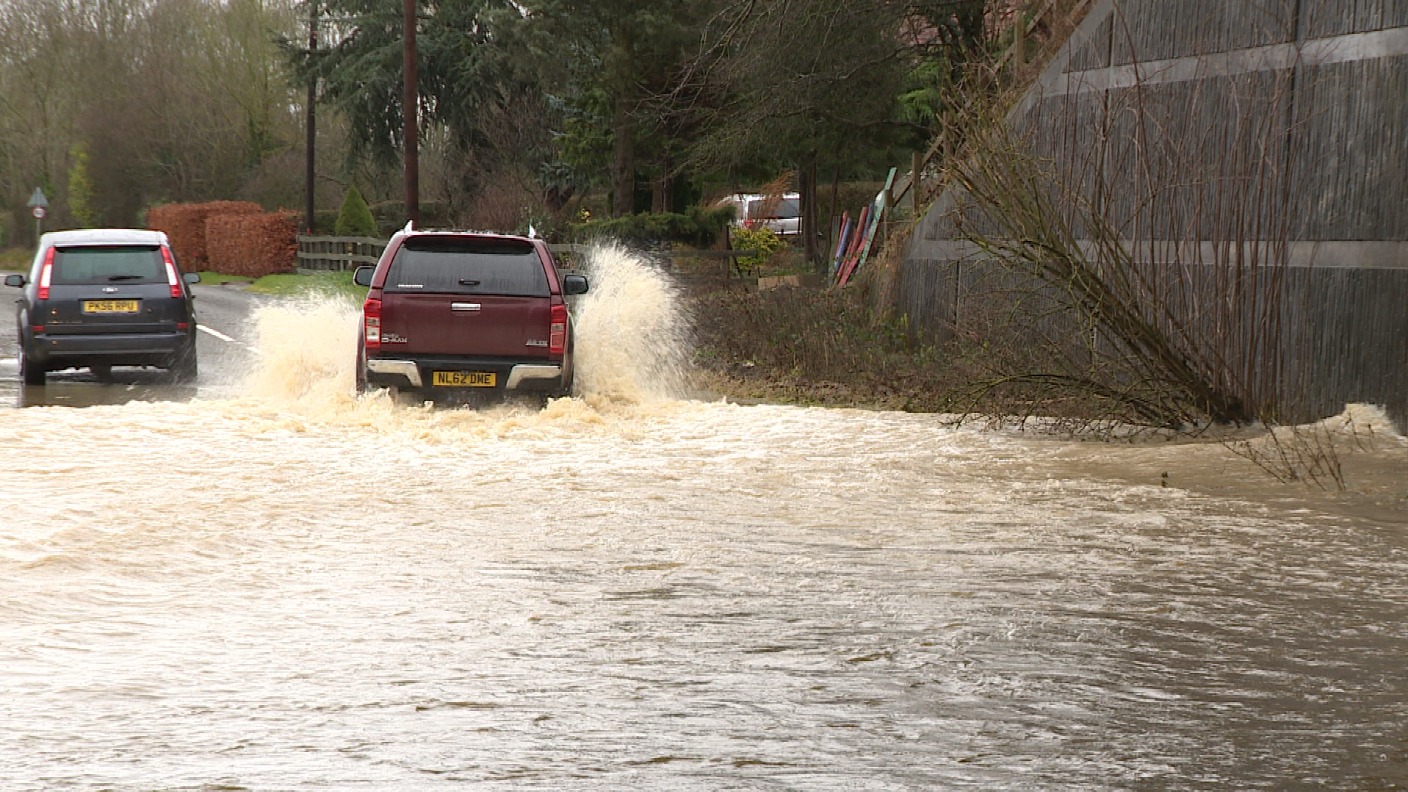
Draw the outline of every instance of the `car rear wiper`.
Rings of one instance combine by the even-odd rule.
[[[108,276],[108,281],[136,280],[141,279],[145,276],[132,274],[117,274]]]

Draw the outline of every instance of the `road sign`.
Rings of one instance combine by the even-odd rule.
[[[34,218],[41,220],[46,216],[46,207],[35,205],[32,210],[32,214]]]
[[[46,208],[49,204],[43,190],[37,186],[28,203],[29,208]],[[42,217],[42,215],[36,215],[36,217]]]

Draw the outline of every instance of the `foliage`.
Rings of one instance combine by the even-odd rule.
[[[702,248],[714,245],[731,215],[731,208],[703,209],[696,207],[685,213],[643,213],[581,223],[572,225],[574,235],[581,239],[615,239],[630,244],[652,246],[667,242],[677,242]]]
[[[787,243],[769,228],[762,226],[753,228],[743,227],[734,228],[731,232],[732,243],[735,249],[742,251],[753,251],[752,255],[743,256],[738,259],[738,265],[744,272],[754,272],[766,264],[773,255],[787,248]]]
[[[728,185],[810,162],[846,174],[874,172],[924,121],[900,114],[897,98],[904,91],[922,112],[925,86],[906,81],[952,27],[973,18],[960,0],[858,6],[827,0],[774,4],[713,0],[682,4],[666,0],[418,0],[422,213],[428,202],[444,206],[434,225],[461,223],[490,194],[529,195],[519,215],[561,218],[575,212],[591,188],[601,188],[618,215],[647,203],[656,214],[687,206],[699,184]],[[270,206],[292,206],[301,194],[302,106],[310,80],[318,83],[318,197],[325,212],[355,182],[374,208],[398,197],[403,128],[401,3],[396,0],[29,0],[0,6],[0,193],[23,197],[37,185],[65,184],[65,174],[88,172],[92,223],[127,225],[148,205],[242,198]],[[33,231],[23,208],[10,199],[8,227],[19,237]],[[936,39],[901,32],[908,19],[944,28]],[[308,46],[309,13],[315,15],[318,47]],[[75,170],[79,150],[88,161]]]
[[[71,153],[72,164],[68,174],[68,208],[74,222],[78,227],[91,227],[96,224],[97,215],[94,203],[93,184],[88,172],[88,154],[83,146],[75,146]]]
[[[379,233],[376,222],[367,203],[356,186],[349,186],[345,194],[338,217],[334,225],[334,235],[341,236],[377,237]]]
[[[679,72],[717,10],[718,0],[680,3],[669,0],[597,0],[588,4],[572,0],[526,0],[520,33],[529,50],[536,75],[548,86],[543,90],[561,104],[563,124],[558,139],[566,163],[589,174],[593,163],[609,162],[613,214],[622,215],[632,212],[638,172],[650,172],[657,196],[652,207],[659,212],[669,208],[669,183],[679,170],[680,148],[693,130],[684,116],[671,110],[689,98],[679,90]]]
[[[74,209],[69,200],[56,207],[56,222],[132,226],[145,206],[158,202],[202,200],[252,194],[267,162],[299,139],[296,114],[281,60],[275,56],[268,32],[292,26],[293,0],[150,0],[30,0],[0,4],[0,195],[28,195],[36,185],[65,182],[69,173],[87,173],[87,202],[80,184],[77,216],[63,217]],[[80,152],[87,160],[74,171]]]
[[[333,28],[341,33],[331,47],[310,51],[285,38],[282,43],[300,79],[318,78],[322,86],[321,101],[339,110],[350,121],[352,153],[386,163],[394,162],[403,144],[403,89],[402,36],[403,4],[397,0],[326,0],[324,8]],[[508,6],[493,0],[419,0],[417,37],[420,105],[416,110],[422,129],[442,124],[453,131],[462,146],[472,146],[475,134],[474,115],[499,86],[507,82],[502,65],[486,45],[489,33],[484,16],[491,10]]]

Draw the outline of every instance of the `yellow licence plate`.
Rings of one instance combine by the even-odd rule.
[[[496,387],[496,372],[444,371],[433,371],[432,382],[434,386],[463,387]]]
[[[137,313],[139,309],[139,300],[84,300],[82,304],[82,312],[87,313]]]

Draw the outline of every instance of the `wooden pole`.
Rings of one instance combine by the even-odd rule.
[[[418,84],[416,38],[417,16],[417,0],[403,0],[403,58],[404,74],[403,97],[403,121],[405,184],[405,208],[408,221],[418,226],[420,222],[420,213],[418,195]]]
[[[307,89],[305,156],[305,231],[309,234],[314,233],[315,210],[315,160],[317,76],[310,76]],[[308,49],[311,57],[317,48],[317,24],[318,2],[309,2],[309,30]]]

